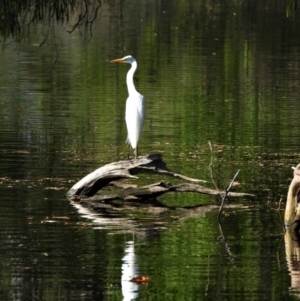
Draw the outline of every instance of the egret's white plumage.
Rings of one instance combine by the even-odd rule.
[[[128,134],[127,141],[131,146],[131,147],[135,149],[135,156],[137,159],[138,153],[138,143],[141,132],[143,127],[145,115],[145,107],[144,98],[135,88],[133,77],[135,72],[137,68],[137,62],[133,57],[129,55],[124,57],[124,58],[112,60],[111,63],[127,63],[131,64],[131,67],[127,74],[126,79],[127,86],[129,95],[126,102],[125,121],[126,119],[127,130]]]

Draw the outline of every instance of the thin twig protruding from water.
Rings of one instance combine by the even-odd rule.
[[[222,196],[222,201],[221,205],[219,209],[218,216],[218,220],[219,222],[220,215],[222,211],[224,204],[224,203],[231,188],[240,170],[238,170],[233,178],[230,183],[230,184],[226,190],[224,196]]]

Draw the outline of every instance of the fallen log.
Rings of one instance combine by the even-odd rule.
[[[103,202],[113,200],[137,200],[154,199],[163,194],[169,192],[192,192],[211,195],[219,195],[224,196],[226,192],[208,188],[195,183],[205,183],[206,181],[185,176],[172,171],[166,167],[161,154],[153,154],[132,160],[127,160],[111,163],[104,166],[87,175],[73,186],[67,193],[67,197],[72,200],[79,200],[83,197],[88,197],[91,202]],[[140,187],[119,181],[125,179],[138,179],[135,175],[143,172],[150,172],[159,174],[172,176],[193,183],[183,183],[175,185],[162,181],[152,184]],[[113,186],[121,188],[121,192],[109,194],[92,196],[105,186]],[[232,198],[235,197],[249,198],[253,199],[255,195],[246,193],[228,192],[227,196]]]

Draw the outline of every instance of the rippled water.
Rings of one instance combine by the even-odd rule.
[[[121,6],[123,18],[119,19],[120,7],[104,5],[88,42],[77,32],[67,34],[64,27],[57,26],[56,32],[62,43],[49,40],[42,49],[37,46],[39,35],[33,35],[30,40],[3,49],[0,59],[0,108],[0,181],[1,203],[0,218],[1,300],[293,300],[299,295],[297,245],[284,233],[282,218],[285,198],[292,175],[291,167],[299,161],[298,93],[299,55],[299,18],[287,18],[279,11],[257,9],[249,13],[249,7],[219,5],[209,12],[209,5],[201,1],[196,4],[177,1],[142,3],[135,1]],[[226,188],[239,168],[237,191],[257,194],[255,200],[233,199],[226,203],[219,224],[217,220],[220,198],[188,193],[171,193],[159,198],[159,203],[138,204],[133,202],[106,204],[96,213],[68,200],[65,193],[81,178],[98,167],[127,157],[126,136],[124,113],[127,94],[125,79],[128,65],[111,65],[108,60],[132,53],[137,58],[139,65],[135,78],[137,89],[146,97],[147,115],[140,143],[140,154],[162,153],[169,168],[186,175],[208,181],[207,186],[212,187],[209,163],[213,162],[215,182],[220,189]],[[153,183],[163,179],[152,174],[140,177],[142,183]],[[140,285],[129,280],[136,276],[145,276],[148,280]],[[212,154],[208,142],[212,143]]]

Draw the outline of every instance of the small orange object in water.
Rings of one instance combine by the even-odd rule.
[[[146,276],[135,276],[137,277],[133,277],[130,281],[138,284],[148,284],[150,280],[150,278]]]

